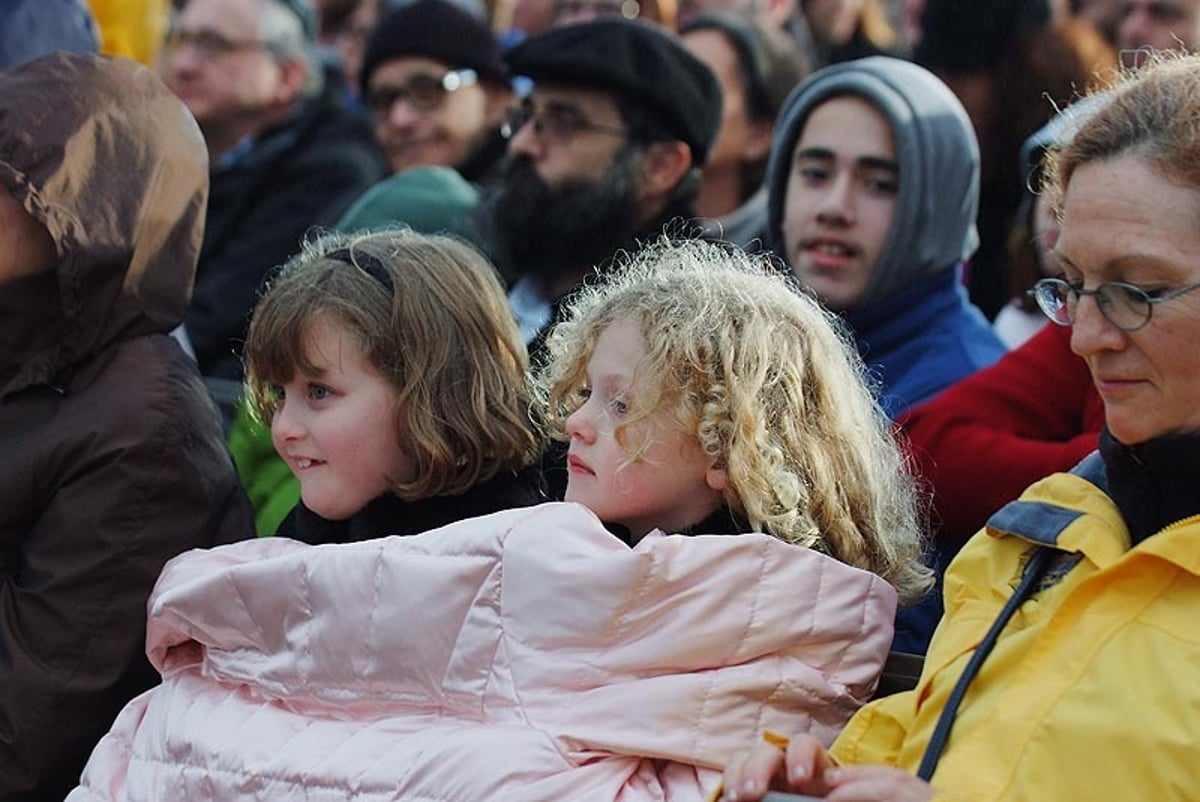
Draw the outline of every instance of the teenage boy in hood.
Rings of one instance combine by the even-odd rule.
[[[974,222],[978,196],[979,156],[971,124],[953,93],[932,74],[908,62],[886,57],[873,57],[820,70],[792,94],[779,120],[769,169],[768,228],[776,249],[800,280],[848,323],[862,353],[881,384],[881,403],[892,418],[998,358],[1004,349],[981,314],[968,301],[960,280],[960,266],[978,243]]]
[[[978,245],[975,223],[979,183],[979,152],[970,121],[955,95],[936,76],[915,64],[887,57],[872,57],[829,67],[815,73],[792,94],[780,115],[768,170],[768,237],[800,281],[843,318],[878,385],[881,405],[893,419],[1000,357],[1005,349],[980,311],[969,303],[959,270]],[[922,653],[938,617],[936,610],[913,628],[900,621],[895,648]]]

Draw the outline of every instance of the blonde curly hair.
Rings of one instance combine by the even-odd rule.
[[[313,324],[325,316],[347,329],[372,366],[397,390],[396,428],[402,448],[416,466],[414,480],[391,488],[403,500],[460,494],[499,475],[515,473],[539,460],[545,441],[541,425],[533,416],[533,392],[529,381],[527,353],[494,267],[476,248],[450,237],[396,229],[372,233],[326,234],[304,243],[303,249],[270,281],[252,315],[245,350],[248,393],[258,418],[269,423],[277,407],[276,386],[287,383],[297,371],[313,373],[309,339]]]
[[[552,435],[565,440],[566,418],[581,405],[587,389],[586,370],[598,337],[612,322],[629,319],[638,325],[648,353],[636,370],[639,390],[615,436],[628,448],[622,432],[662,408],[674,409],[676,420],[729,475],[723,503],[754,531],[766,532],[792,544],[818,549],[848,564],[876,573],[891,583],[905,602],[918,598],[931,584],[931,572],[919,562],[921,532],[916,486],[887,420],[866,384],[864,365],[835,319],[766,258],[750,257],[739,249],[698,241],[663,240],[629,257],[595,283],[586,284],[572,300],[566,318],[547,338],[547,359],[535,381]],[[632,449],[629,460],[636,460],[648,443]]]

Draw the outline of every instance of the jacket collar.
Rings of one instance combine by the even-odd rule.
[[[868,361],[872,361],[872,354],[885,353],[914,338],[917,333],[928,329],[941,318],[950,315],[967,302],[957,269],[948,269],[916,280],[905,289],[884,301],[866,308],[848,310],[841,315],[853,330],[860,352]]]
[[[355,542],[393,535],[413,535],[434,529],[456,521],[507,509],[534,505],[546,500],[540,492],[540,473],[536,466],[529,466],[516,475],[500,475],[457,496],[440,496],[406,502],[390,492],[377,497],[358,513],[344,521],[333,521],[323,518],[299,503],[280,526],[279,534],[313,544]]]
[[[1173,524],[1200,513],[1200,498],[1195,490],[1200,486],[1200,433],[1174,434],[1161,437],[1133,446],[1121,444],[1105,427],[1100,436],[1100,450],[1107,472],[1111,496],[1129,527],[1132,542],[1137,543]]]
[[[1200,550],[1192,545],[1200,530],[1200,500],[1194,492],[1200,477],[1200,433],[1171,435],[1131,447],[1119,443],[1105,430],[1101,436],[1101,450],[1088,456],[1067,475],[1058,474],[1032,486],[1021,498],[1000,509],[986,524],[991,536],[1013,535],[1035,543],[1082,554],[1102,569],[1124,557],[1131,547],[1162,558],[1200,576]],[[1181,523],[1191,531],[1173,531]]]

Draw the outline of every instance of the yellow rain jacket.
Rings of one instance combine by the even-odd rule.
[[[878,763],[916,772],[941,712],[967,661],[1020,580],[1024,564],[1041,543],[1059,549],[1046,575],[1014,615],[968,690],[932,781],[939,802],[1111,800],[1200,800],[1200,515],[1179,521],[1130,548],[1129,529],[1107,493],[1103,461],[1096,452],[1070,474],[1055,474],[1030,487],[1020,499],[997,513],[951,565],[945,579],[946,616],[934,636],[921,679],[913,691],[886,697],[859,710],[833,746],[834,757],[841,764]]]

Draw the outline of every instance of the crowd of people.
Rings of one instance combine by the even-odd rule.
[[[1191,761],[1200,566],[1187,544],[1200,519],[1188,453],[1200,427],[1200,233],[1200,0],[1109,2],[1033,0],[15,0],[0,10],[0,454],[0,799],[93,802],[176,799],[757,800],[772,792],[847,802],[1196,797],[1200,778]],[[887,675],[899,661],[918,668],[898,686]]]

